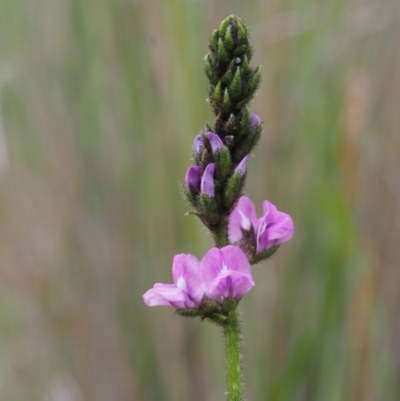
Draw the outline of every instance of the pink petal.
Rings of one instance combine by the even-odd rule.
[[[201,180],[201,191],[211,197],[214,197],[215,193],[214,177],[215,165],[214,163],[209,163],[211,164],[208,164],[204,171],[203,176]]]
[[[263,203],[264,216],[259,219],[259,226],[257,236],[257,252],[260,253],[274,246],[278,245],[291,239],[293,235],[294,229],[293,221],[289,215],[277,210],[276,206],[266,200]]]
[[[247,161],[250,155],[246,155],[235,169],[234,171],[236,172],[240,172],[241,175],[244,175],[246,173],[246,169]]]
[[[179,288],[186,292],[189,298],[193,300],[198,305],[200,304],[205,291],[200,275],[200,263],[195,256],[188,254],[179,254],[174,257],[172,270],[174,283]]]
[[[201,150],[204,146],[203,143],[203,139],[202,135],[197,135],[194,140],[193,147],[195,153],[199,154]]]
[[[270,222],[275,221],[275,220],[280,212],[278,211],[276,206],[270,202],[266,200],[264,201],[263,202],[263,212],[264,216],[268,216],[268,221]]]
[[[260,125],[261,121],[259,117],[254,113],[250,113],[249,122],[249,128],[252,130],[256,128]]]
[[[213,280],[209,289],[208,296],[212,299],[218,302],[222,302],[230,298],[241,299],[255,284],[253,280],[251,275],[246,274],[236,271],[231,271],[227,273],[219,276]]]
[[[213,154],[214,154],[222,149],[224,145],[220,137],[216,134],[212,132],[208,132],[207,134]]]
[[[167,284],[155,284],[153,288],[146,292],[143,296],[144,302],[149,306],[154,306],[163,305],[172,306],[178,309],[187,308],[191,308],[196,306],[194,302],[190,300],[186,293],[181,289],[176,287],[175,285]]]
[[[252,272],[251,271],[251,266],[249,261],[247,257],[243,251],[239,247],[231,245],[229,245],[220,249],[222,256],[223,262],[223,266],[230,270],[240,272],[251,276]]]
[[[256,213],[254,205],[250,199],[246,196],[242,196],[239,200],[235,208],[229,217],[228,228],[229,241],[232,243],[236,243],[240,241],[242,237],[242,229],[249,232],[252,226],[254,230],[257,233],[258,226],[258,222]]]
[[[292,238],[294,231],[294,225],[292,220],[290,216],[284,213],[280,213],[280,215],[278,219],[271,227],[267,229],[268,233],[268,242],[267,249],[273,246],[275,246],[287,241],[288,241]]]
[[[185,185],[188,190],[191,191],[191,190],[198,191],[200,186],[201,176],[201,168],[197,166],[190,166],[188,170],[187,171],[185,179]]]
[[[235,246],[230,245],[220,249],[218,248],[213,248],[209,250],[200,262],[200,268],[203,284],[207,295],[213,294],[216,296],[222,296],[227,291],[231,291],[229,296],[235,296],[243,293],[236,288],[236,284],[235,280],[230,288],[227,290],[219,285],[224,285],[225,281],[223,281],[219,284],[220,280],[218,278],[234,273],[236,273],[231,277],[240,277],[235,275],[236,274],[249,276],[252,283],[251,268],[249,261],[241,249]],[[214,287],[219,289],[220,293],[215,292]],[[249,280],[244,282],[249,282]]]
[[[219,248],[213,247],[206,253],[200,262],[200,266],[201,278],[203,284],[207,291],[212,282],[220,273],[224,265],[223,260],[223,256]]]
[[[143,295],[143,299],[146,305],[149,306],[164,306],[162,305],[168,306],[172,306],[170,302],[166,299],[158,292],[154,289],[150,289]]]

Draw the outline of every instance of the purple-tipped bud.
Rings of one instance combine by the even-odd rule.
[[[203,140],[202,135],[197,135],[194,140],[193,147],[194,151],[196,154],[200,154],[200,152],[203,147]]]
[[[206,194],[211,197],[214,197],[215,191],[214,179],[215,163],[211,163],[209,164],[208,164],[204,171],[201,181],[201,192]]]
[[[245,156],[235,169],[234,171],[235,173],[238,172],[242,175],[244,175],[246,173],[246,169],[247,161],[250,155],[246,155],[248,156]]]
[[[206,136],[210,144],[212,152],[214,155],[218,152],[220,152],[224,145],[220,137],[216,134],[212,132],[207,132]],[[198,156],[204,147],[203,139],[203,135],[197,135],[194,140],[193,147],[194,151]]]
[[[250,130],[256,129],[261,123],[261,122],[260,118],[254,113],[251,113],[249,119],[249,126]]]
[[[212,151],[213,155],[214,154],[217,152],[221,151],[224,145],[222,141],[218,135],[212,132],[208,132],[207,135]]]
[[[201,168],[197,166],[190,166],[188,170],[187,171],[185,178],[185,185],[188,190],[198,192],[200,187],[201,177]]]

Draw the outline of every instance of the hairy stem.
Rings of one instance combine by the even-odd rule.
[[[223,216],[217,227],[214,228],[213,234],[216,246],[219,248],[221,248],[228,245],[229,244],[228,237],[228,230],[227,226],[228,222],[227,223],[228,218],[227,216]]]
[[[226,345],[227,382],[228,392],[227,401],[242,401],[243,390],[242,379],[242,366],[241,361],[242,357],[241,352],[241,343],[240,322],[238,308],[236,307],[229,312],[228,318],[224,326],[224,330]]]

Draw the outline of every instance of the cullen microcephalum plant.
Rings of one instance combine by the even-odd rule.
[[[210,39],[209,52],[204,59],[204,68],[208,81],[208,100],[215,115],[214,126],[206,125],[206,129],[194,138],[192,154],[194,164],[188,168],[182,187],[185,197],[193,208],[192,214],[196,215],[212,234],[215,244],[200,261],[191,254],[180,254],[175,256],[172,264],[173,284],[157,284],[142,296],[148,306],[165,305],[175,307],[177,315],[211,321],[223,328],[226,348],[227,401],[243,401],[241,336],[238,306],[240,300],[254,285],[251,266],[270,257],[277,251],[280,244],[291,239],[294,228],[290,216],[277,210],[273,203],[263,201],[263,214],[259,219],[252,201],[243,194],[247,171],[247,162],[262,133],[262,124],[259,117],[250,111],[248,105],[255,95],[261,80],[261,68],[250,65],[253,53],[248,28],[238,16],[230,15],[222,21],[218,29],[214,30]]]

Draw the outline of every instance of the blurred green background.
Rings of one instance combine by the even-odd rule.
[[[171,282],[171,260],[176,253],[189,252],[201,257],[212,243],[197,219],[184,215],[188,208],[178,188],[189,164],[193,138],[213,117],[205,99],[206,82],[202,67],[210,33],[229,12],[239,14],[250,27],[255,49],[253,65],[263,64],[263,83],[251,107],[265,122],[264,136],[249,163],[247,193],[261,210],[262,199],[268,199],[293,216],[296,229],[294,239],[282,247],[275,258],[254,268],[256,286],[242,302],[246,392],[248,401],[394,401],[400,398],[400,8],[399,0],[212,0],[0,0],[0,400],[11,401],[206,401],[223,400],[225,388],[222,332],[212,325],[175,317],[172,308],[146,308],[141,295],[156,282]]]

